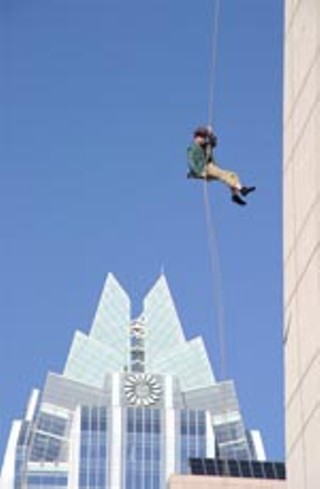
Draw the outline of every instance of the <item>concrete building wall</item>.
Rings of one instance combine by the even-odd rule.
[[[280,480],[273,480],[234,478],[203,476],[187,476],[175,475],[171,477],[169,484],[169,489],[226,489],[224,488],[233,489],[286,489],[286,481]]]
[[[284,105],[284,159],[283,163],[284,207],[284,322],[286,389],[285,394],[286,420],[286,452],[288,489],[319,489],[320,479],[320,0],[285,0]]]

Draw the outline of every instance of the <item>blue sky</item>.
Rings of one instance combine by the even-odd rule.
[[[187,337],[203,335],[218,378],[220,374],[217,318],[205,220],[202,183],[186,179],[186,150],[194,126],[207,122],[209,101],[213,0],[76,0],[2,0],[0,7],[0,299],[1,340],[0,345],[0,460],[2,456],[12,419],[22,417],[31,387],[41,388],[48,370],[61,373],[75,328],[88,332],[107,271],[113,272],[133,300],[133,315],[139,314],[142,299],[164,268]],[[261,429],[270,459],[283,459],[282,282],[281,204],[282,114],[282,0],[222,0],[220,12],[214,91],[214,124],[219,140],[216,156],[221,166],[237,171],[244,182],[258,186],[245,209],[230,203],[228,189],[215,182],[208,189],[219,253],[224,308],[228,376],[234,378],[246,426]]]

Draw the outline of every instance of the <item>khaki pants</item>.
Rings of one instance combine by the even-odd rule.
[[[240,182],[239,178],[237,174],[233,172],[219,168],[215,163],[209,162],[201,176],[203,178],[210,180],[218,180],[226,184],[232,189],[241,189],[242,186]]]

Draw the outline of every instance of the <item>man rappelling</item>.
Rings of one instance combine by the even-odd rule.
[[[247,187],[242,185],[237,174],[231,171],[220,168],[215,161],[213,154],[213,150],[217,145],[217,138],[215,135],[211,126],[201,126],[194,131],[192,144],[188,148],[187,152],[188,158],[188,165],[189,169],[188,176],[190,178],[195,178],[204,179],[208,181],[215,180],[223,182],[230,188],[232,201],[239,205],[246,205],[246,201],[241,197],[244,197],[255,190],[255,186]]]

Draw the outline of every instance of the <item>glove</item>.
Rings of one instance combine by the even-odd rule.
[[[217,145],[217,137],[212,133],[208,135],[208,140],[209,144],[213,147],[216,147]]]
[[[208,125],[207,128],[207,135],[208,141],[212,148],[217,146],[217,138],[214,133],[213,130],[212,126]]]

